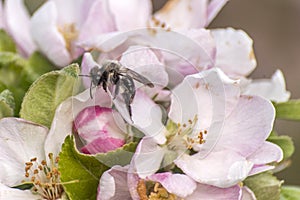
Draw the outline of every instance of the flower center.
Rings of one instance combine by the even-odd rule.
[[[38,194],[45,199],[49,200],[53,200],[58,199],[62,196],[63,192],[63,190],[62,186],[60,182],[60,173],[57,168],[58,164],[59,157],[54,158],[52,153],[49,153],[48,158],[49,156],[50,162],[50,167],[45,160],[42,160],[40,164],[37,159],[38,158],[33,158],[28,162],[25,163],[25,177],[28,178],[33,185],[32,190],[33,193],[37,193]]]
[[[196,114],[193,119],[189,119],[187,123],[182,123],[184,124],[179,123],[175,126],[177,127],[175,132],[173,132],[173,133],[169,139],[169,145],[168,143],[169,148],[174,150],[185,149],[191,150],[195,145],[200,145],[205,143],[205,135],[209,132],[205,129],[204,129],[198,132],[195,132],[195,126],[198,120],[198,118]]]
[[[158,182],[146,181],[142,179],[140,180],[139,180],[137,189],[139,196],[141,200],[176,200],[178,199],[176,195],[170,193],[159,183]]]
[[[64,38],[66,43],[66,47],[69,52],[71,52],[72,46],[72,42],[77,39],[79,34],[74,23],[70,24],[65,24],[61,27],[58,27],[58,31],[62,34]]]

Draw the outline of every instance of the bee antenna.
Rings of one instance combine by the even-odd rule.
[[[79,74],[78,76],[87,77],[92,77],[89,75],[83,75]]]

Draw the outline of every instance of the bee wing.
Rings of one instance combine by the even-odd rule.
[[[154,84],[149,80],[145,77],[138,73],[130,69],[126,68],[122,69],[122,72],[126,73],[127,75],[131,77],[135,80],[143,84],[148,86],[149,87],[153,88],[154,86]]]

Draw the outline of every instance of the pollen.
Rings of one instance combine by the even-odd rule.
[[[25,163],[25,177],[29,182],[33,184],[32,191],[34,193],[36,193],[40,195],[43,199],[50,200],[60,199],[63,193],[63,189],[62,185],[60,181],[60,174],[57,167],[58,163],[55,161],[58,159],[53,157],[53,154],[49,154],[50,163],[49,166],[45,160],[40,161],[40,164],[37,158],[33,158],[29,160],[31,161]],[[22,182],[26,182],[25,180]]]
[[[61,27],[58,27],[58,31],[61,33],[64,38],[66,44],[66,48],[70,53],[72,48],[72,44],[78,37],[79,33],[74,23],[70,24],[65,24]]]
[[[179,198],[174,194],[170,193],[159,183],[158,182],[146,181],[142,179],[140,181],[139,179],[137,190],[139,196],[141,200],[179,200]]]

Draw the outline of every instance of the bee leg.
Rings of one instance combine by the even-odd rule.
[[[119,93],[120,87],[120,82],[122,81],[117,81],[119,82],[116,82],[115,88],[113,96],[113,98],[114,100]]]
[[[129,94],[125,92],[121,94],[123,95],[122,96],[124,100],[125,104],[129,114],[130,118],[132,117],[132,111],[130,103],[131,104],[130,102],[131,100],[130,101],[131,98]]]

